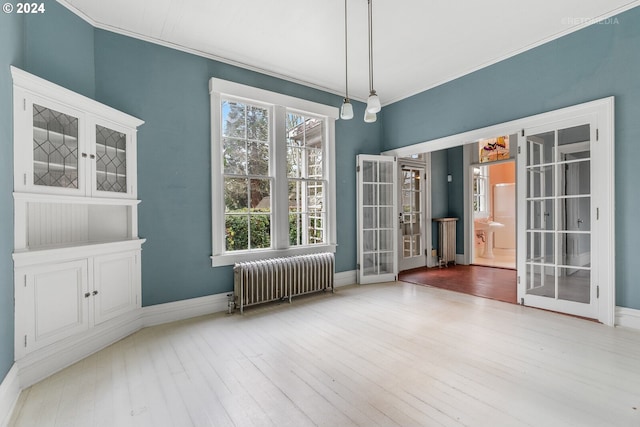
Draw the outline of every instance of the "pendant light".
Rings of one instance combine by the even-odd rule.
[[[373,46],[372,23],[372,0],[368,0],[368,33],[369,55],[369,83],[370,93],[367,101],[366,112],[373,114],[378,113],[381,109],[381,104],[378,96],[374,88],[373,83]],[[365,117],[366,120],[366,114]]]
[[[350,101],[348,93],[348,57],[347,24],[347,0],[345,0],[344,3],[345,7],[344,14],[345,36],[345,96],[340,112],[340,118],[344,120],[349,120],[353,118],[353,107]]]

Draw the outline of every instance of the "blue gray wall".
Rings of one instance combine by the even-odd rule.
[[[610,96],[615,96],[615,156],[616,170],[615,174],[616,268],[616,305],[640,310],[640,285],[635,267],[640,233],[636,218],[640,208],[640,198],[634,188],[640,180],[640,150],[637,141],[640,129],[640,7],[636,7],[602,24],[596,24],[496,64],[383,108],[383,144],[385,150],[404,146]]]
[[[14,346],[14,299],[13,264],[11,255],[13,251],[13,200],[12,196],[13,186],[13,123],[12,82],[9,65],[23,66],[23,44],[24,20],[22,16],[1,13],[0,18],[0,154],[0,210],[0,381],[2,381],[13,364]]]
[[[139,155],[140,235],[149,239],[143,249],[143,304],[149,305],[229,291],[232,287],[231,268],[210,268],[211,245],[208,78],[218,77],[315,101],[340,106],[340,97],[292,83],[93,28],[55,2],[48,2],[46,16],[0,15],[0,142],[3,154],[0,158],[0,378],[4,377],[13,362],[13,278],[11,256],[13,242],[11,81],[7,65],[15,64],[39,76],[146,120],[139,133]],[[338,226],[337,271],[354,270],[356,262],[355,156],[360,153],[375,153],[611,95],[616,95],[616,195],[617,305],[640,309],[640,287],[634,284],[633,256],[640,232],[632,218],[640,209],[640,202],[632,187],[640,178],[640,152],[633,143],[640,130],[640,7],[618,16],[615,24],[593,26],[441,86],[384,108],[379,122],[370,126],[362,123],[363,104],[356,103],[356,120],[336,123]],[[454,206],[450,210],[447,193],[447,216],[455,212]],[[446,154],[441,161],[450,166]]]

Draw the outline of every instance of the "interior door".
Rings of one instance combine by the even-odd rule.
[[[519,193],[526,195],[519,205],[520,230],[519,240],[524,246],[518,252],[519,298],[523,304],[591,318],[598,318],[598,292],[595,282],[598,268],[597,243],[600,237],[592,225],[597,215],[597,209],[592,201],[595,175],[591,168],[598,163],[593,144],[596,139],[596,127],[593,118],[587,116],[571,120],[525,130],[518,157],[520,175],[518,181]]]
[[[426,266],[426,258],[424,248],[424,227],[423,204],[425,169],[419,167],[404,165],[400,169],[399,177],[400,179],[400,211],[398,215],[400,223],[399,232],[399,270],[402,271]]]
[[[396,236],[397,222],[397,207],[396,185],[397,163],[395,158],[390,156],[358,155],[357,160],[358,222],[358,283],[363,284],[397,280],[397,241]]]

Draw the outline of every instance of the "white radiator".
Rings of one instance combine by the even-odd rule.
[[[234,298],[235,306],[240,308],[242,314],[244,307],[271,301],[288,299],[290,303],[292,297],[313,292],[323,291],[334,288],[334,253],[322,253],[281,258],[267,259],[259,261],[236,263],[234,267]]]
[[[434,221],[438,222],[438,263],[440,267],[443,265],[447,266],[452,261],[455,265],[456,257],[456,228],[457,218],[435,218]]]

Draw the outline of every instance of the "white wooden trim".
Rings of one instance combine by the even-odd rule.
[[[381,154],[402,157],[407,157],[413,154],[432,152],[467,144],[473,143],[481,139],[493,138],[497,135],[507,135],[520,134],[522,129],[544,125],[567,118],[571,118],[582,113],[586,115],[592,114],[595,109],[607,107],[614,102],[614,96],[601,99],[559,109],[498,124],[461,133],[422,142],[386,151]]]
[[[23,389],[30,386],[104,348],[132,334],[140,329],[140,310],[134,310],[113,320],[105,322],[77,335],[62,340],[41,349],[34,351],[15,361],[19,368],[20,385]]]
[[[201,297],[144,307],[142,309],[142,327],[148,327],[209,314],[226,311],[228,307],[227,303],[228,299],[227,295],[233,292],[230,292]]]
[[[79,109],[87,113],[94,114],[104,119],[129,127],[137,127],[143,124],[144,121],[87,97],[60,86],[13,66],[10,67],[14,85],[34,94],[48,98],[57,103],[62,103],[73,109]]]
[[[330,244],[326,245],[314,245],[295,247],[291,247],[279,250],[275,249],[256,250],[243,252],[233,252],[221,255],[211,256],[212,266],[223,266],[232,265],[237,262],[255,261],[272,258],[311,254],[327,252],[335,253],[336,249],[336,244]]]
[[[140,204],[142,200],[115,198],[107,198],[103,197],[97,198],[93,198],[82,196],[76,196],[58,195],[29,192],[14,192],[13,195],[15,201],[29,202],[48,203],[80,204],[85,205],[114,205],[131,206]]]
[[[640,330],[640,310],[617,306],[615,310],[615,325],[618,326],[631,328]]]
[[[31,250],[17,251],[13,253],[14,267],[17,268],[32,265],[76,259],[85,259],[89,257],[111,253],[133,250],[140,250],[142,245],[147,239],[133,239],[114,242],[100,243],[75,244],[69,247],[51,249]]]
[[[7,426],[21,391],[19,383],[18,370],[18,366],[14,363],[9,371],[0,385],[0,426],[3,427]]]
[[[329,118],[338,119],[339,115],[339,108],[295,97],[250,86],[216,78],[211,78],[209,85],[210,94],[215,93],[236,98],[243,98],[249,100],[263,102],[275,105],[287,106],[287,108],[314,115],[318,115],[325,116]]]
[[[57,342],[39,350],[27,354],[16,362],[0,387],[0,418],[10,397],[18,394],[20,389],[26,388],[112,344],[138,331],[143,328],[215,313],[228,311],[228,295],[231,291],[218,294],[144,307],[130,312],[115,319],[99,324],[87,331]],[[347,286],[356,283],[356,271],[352,270],[335,274],[335,287]]]
[[[337,288],[355,284],[357,283],[357,270],[351,270],[347,271],[335,273],[334,280],[334,288]]]

